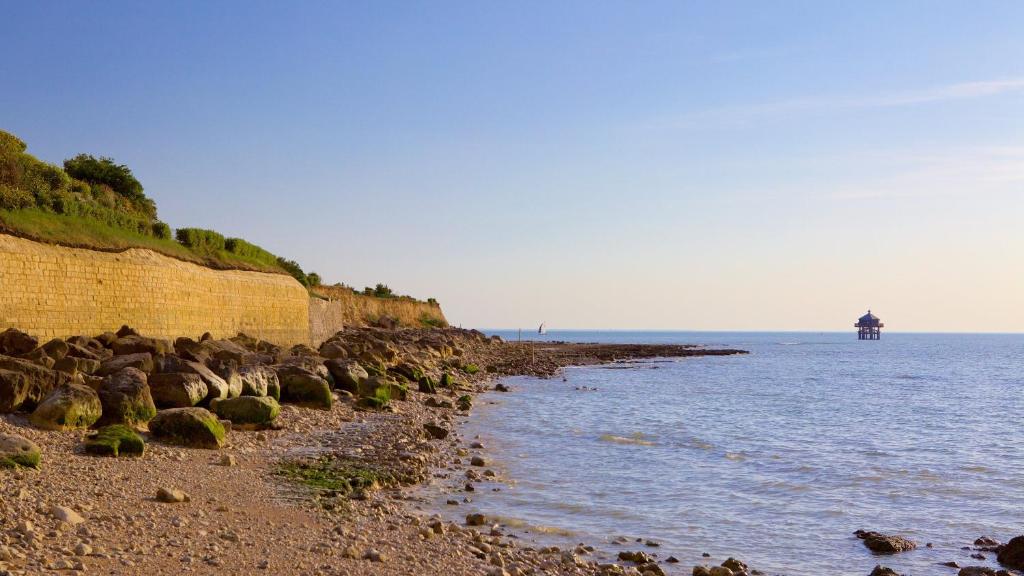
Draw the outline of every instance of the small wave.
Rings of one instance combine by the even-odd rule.
[[[599,437],[599,440],[613,443],[634,445],[647,446],[653,446],[657,444],[647,436],[642,433],[637,432],[629,436],[628,437],[610,434],[604,434]]]
[[[748,458],[744,454],[740,453],[726,452],[724,457],[729,460],[735,461],[739,461],[741,462],[746,460]]]
[[[898,374],[894,376],[895,379],[908,380],[924,380],[927,378],[923,375],[909,374]]]
[[[500,524],[520,530],[566,537],[570,537],[574,536],[574,532],[565,528],[531,524],[521,519],[499,516],[490,516],[493,520]]]
[[[776,344],[783,346],[793,346],[802,345],[803,343],[804,342],[794,341],[782,341],[784,342],[779,342]]]

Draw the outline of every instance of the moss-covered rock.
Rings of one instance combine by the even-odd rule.
[[[325,362],[325,365],[333,377],[337,388],[347,391],[354,394],[358,394],[359,384],[363,381],[370,377],[368,373],[356,360],[337,359],[330,359]]]
[[[154,374],[149,377],[148,381],[153,399],[158,408],[168,408],[189,407],[197,405],[207,397],[208,391],[207,385],[198,374],[183,372],[175,372],[171,373]]]
[[[450,373],[444,372],[441,377],[440,382],[440,387],[451,389],[455,388],[456,384],[454,379]]]
[[[141,353],[131,354],[118,356],[114,356],[102,362],[95,374],[99,376],[106,376],[120,371],[126,368],[135,368],[146,373],[151,373],[154,368],[154,362],[152,354],[146,352]]]
[[[277,373],[281,387],[281,401],[304,406],[323,409],[331,409],[333,399],[328,381],[313,373],[297,366],[282,366],[277,369]]]
[[[102,415],[95,425],[102,426],[113,424],[124,424],[130,426],[136,426],[143,425],[156,415],[156,408],[149,388],[146,374],[135,368],[129,367],[108,376],[104,379],[99,391],[99,396],[102,406]]]
[[[94,455],[115,457],[124,456],[142,456],[145,451],[145,443],[142,437],[127,425],[116,424],[101,428],[94,434],[86,438],[84,446],[86,453]]]
[[[470,410],[472,406],[472,400],[471,396],[467,395],[463,395],[457,399],[456,404],[459,410],[466,411]]]
[[[419,392],[432,394],[436,393],[437,389],[437,385],[433,379],[429,376],[424,375],[419,379],[418,384],[418,388]]]
[[[41,451],[38,445],[31,441],[21,436],[9,434],[0,434],[0,469],[5,468],[25,467],[38,468],[41,458]]]
[[[248,428],[253,429],[269,426],[276,418],[281,410],[277,401],[271,397],[241,396],[243,397],[212,401],[209,409],[221,419],[229,420],[235,426],[244,429]]]
[[[194,407],[176,408],[161,411],[150,421],[149,428],[154,437],[168,443],[197,448],[216,449],[222,447],[226,434],[225,429],[216,416],[206,409]]]
[[[89,387],[81,384],[68,383],[54,389],[36,408],[29,419],[33,425],[40,428],[51,430],[67,430],[88,428],[101,418],[102,408],[100,398],[96,391]]]
[[[259,397],[266,396],[272,397],[276,400],[280,400],[280,385],[277,374],[274,370],[267,366],[259,365],[245,365],[238,368],[238,372],[242,381],[242,396],[255,396]]]

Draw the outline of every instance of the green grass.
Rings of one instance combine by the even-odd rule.
[[[470,363],[463,366],[462,370],[467,374],[471,375],[475,374],[479,372],[479,367],[475,364]]]
[[[35,240],[67,246],[115,251],[131,248],[145,248],[177,259],[222,269],[237,269],[284,273],[283,269],[275,264],[268,264],[265,259],[220,250],[203,254],[196,253],[172,239],[163,239],[112,226],[90,218],[57,214],[34,208],[17,210],[0,210],[0,230],[8,232]]]

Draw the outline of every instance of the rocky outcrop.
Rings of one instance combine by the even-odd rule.
[[[38,346],[38,339],[28,334],[14,328],[9,328],[0,333],[0,355],[16,356],[30,352]]]
[[[999,550],[997,557],[998,562],[1005,566],[1018,570],[1024,570],[1024,536],[1017,536],[1013,538]]]

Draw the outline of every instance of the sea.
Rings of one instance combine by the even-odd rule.
[[[478,511],[501,522],[526,545],[595,545],[600,559],[611,559],[620,550],[642,550],[681,562],[663,565],[669,574],[689,574],[695,564],[717,564],[732,555],[764,573],[797,576],[869,573],[877,563],[906,574],[956,574],[942,562],[997,567],[994,554],[966,549],[983,534],[1004,542],[1024,530],[1024,335],[883,333],[881,341],[859,341],[854,333],[550,331],[547,335],[523,334],[523,338],[576,342],[675,343],[748,350],[750,355],[669,358],[570,368],[557,378],[506,378],[511,393],[489,392],[479,397],[463,431],[467,438],[478,438],[499,480],[480,484],[466,504],[438,508],[455,517]],[[902,535],[918,543],[917,550],[889,556],[872,555],[852,533],[859,529]],[[508,340],[518,339],[516,331],[489,331]]]

